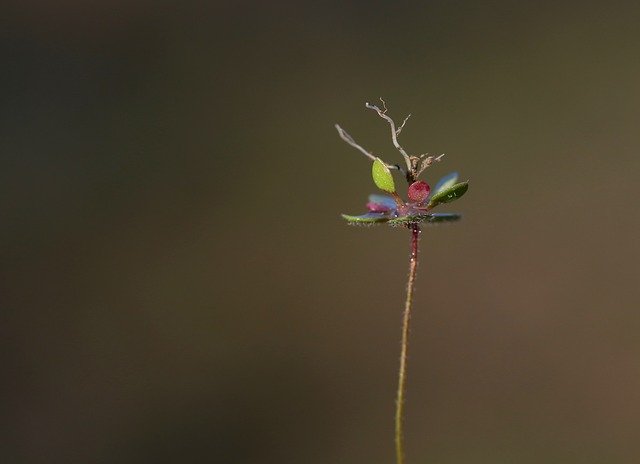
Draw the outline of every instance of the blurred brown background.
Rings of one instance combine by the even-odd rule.
[[[448,153],[444,162],[426,172],[429,183],[453,169],[472,181],[468,195],[445,210],[464,212],[463,223],[428,229],[423,238],[410,359],[407,434],[409,463],[637,463],[640,458],[640,301],[637,197],[640,141],[640,9],[632,3],[601,2],[283,2],[5,1],[0,21],[0,176],[2,421],[0,459],[2,463],[390,463],[393,459],[393,408],[409,236],[405,230],[348,228],[337,214],[360,211],[373,188],[366,159],[338,139],[332,124],[338,122],[367,148],[398,161],[385,124],[363,105],[384,95],[394,118],[413,113],[400,140],[410,152]]]

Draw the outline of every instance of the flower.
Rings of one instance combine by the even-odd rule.
[[[342,214],[343,218],[353,225],[368,225],[382,223],[387,223],[392,226],[422,223],[436,223],[456,221],[460,219],[461,215],[457,213],[431,213],[432,209],[440,204],[449,202],[461,197],[468,190],[468,182],[457,183],[458,174],[454,172],[449,174],[441,179],[432,191],[427,183],[423,181],[416,181],[409,186],[408,193],[408,201],[403,201],[395,192],[391,192],[393,196],[378,194],[369,195],[369,200],[366,205],[368,212],[358,216]]]

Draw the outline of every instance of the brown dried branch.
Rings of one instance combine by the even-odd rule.
[[[436,156],[426,154],[422,154],[418,159],[416,163],[416,172],[415,176],[416,178],[427,168],[436,162],[439,162],[446,155],[443,154]]]
[[[407,168],[411,173],[412,167],[410,157],[400,144],[399,144],[397,136],[401,131],[409,117],[405,118],[403,123],[398,130],[396,129],[396,125],[392,118],[386,115],[387,110],[385,101],[381,98],[380,99],[383,105],[383,109],[380,109],[378,106],[367,103],[365,105],[366,108],[373,110],[383,119],[387,121],[390,125],[392,141],[395,147],[396,147],[403,157],[407,166]]]
[[[343,129],[337,124],[334,125],[339,135],[346,143],[355,148],[372,160],[376,160],[378,157],[361,146]],[[386,166],[390,169],[395,169],[404,172],[398,165],[392,165],[385,163]]]

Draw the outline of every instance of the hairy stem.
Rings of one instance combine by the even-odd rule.
[[[395,427],[396,460],[398,464],[404,464],[405,461],[403,425],[406,381],[409,329],[414,287],[417,272],[418,260],[418,248],[420,229],[419,224],[413,224],[410,226],[412,234],[410,260],[406,299],[403,316],[400,364],[398,379],[398,384],[396,404]]]

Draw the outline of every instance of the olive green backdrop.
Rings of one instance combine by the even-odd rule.
[[[410,153],[447,153],[445,160],[425,173],[429,183],[453,169],[472,182],[467,196],[443,210],[463,212],[462,223],[428,229],[423,235],[410,353],[407,430],[408,463],[567,464],[636,463],[640,455],[640,321],[638,177],[640,169],[640,9],[629,2],[240,2],[70,1],[7,1],[0,20],[0,322],[3,404],[0,461],[10,463],[87,463],[380,464],[393,462],[393,409],[409,239],[406,229],[346,227],[338,213],[359,213],[373,187],[368,160],[337,138],[333,125],[338,122],[364,146],[398,162],[386,124],[363,105],[383,95],[396,119],[413,113],[400,139]]]

